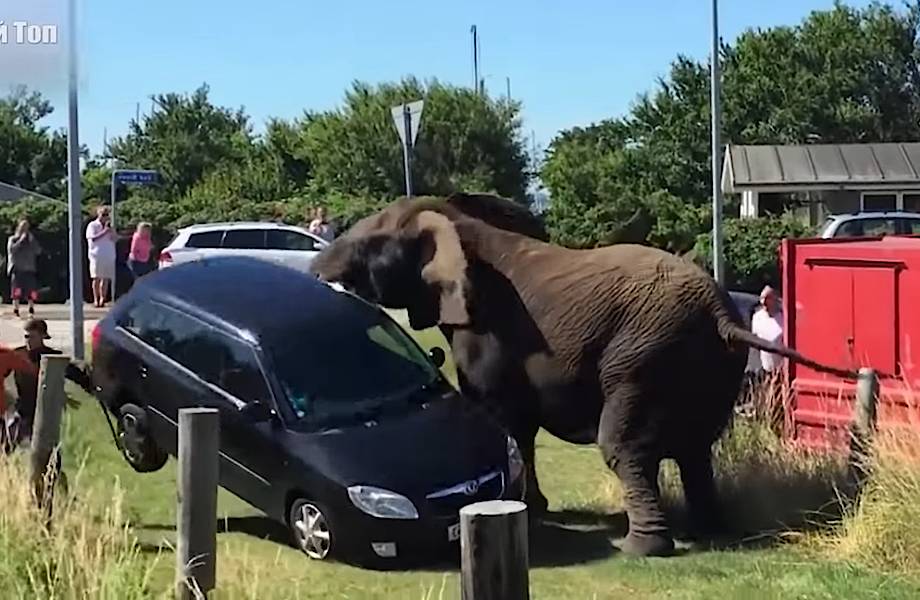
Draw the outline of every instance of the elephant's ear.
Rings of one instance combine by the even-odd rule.
[[[415,224],[422,239],[428,241],[429,246],[425,253],[431,257],[421,270],[421,277],[430,286],[435,289],[439,297],[439,323],[447,325],[463,326],[469,324],[468,297],[469,282],[467,276],[467,262],[458,232],[452,222],[443,214],[429,210],[422,210],[415,217]]]

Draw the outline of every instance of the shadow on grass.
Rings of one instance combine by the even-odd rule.
[[[588,511],[569,511],[547,513],[543,519],[531,522],[528,533],[530,566],[535,567],[550,567],[575,565],[605,560],[617,551],[610,539],[624,535],[626,530],[626,514],[605,515]],[[222,517],[217,524],[217,533],[240,533],[262,540],[293,548],[288,530],[283,524],[264,516]],[[449,550],[438,552],[427,551],[416,555],[410,555],[390,565],[381,564],[363,565],[379,570],[443,572],[457,571],[459,567],[459,545]],[[142,541],[139,545],[142,552],[149,553],[171,552],[173,548],[165,541],[154,543]],[[137,527],[139,532],[175,532],[175,526],[166,524],[148,524]]]

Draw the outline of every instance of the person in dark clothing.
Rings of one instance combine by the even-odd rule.
[[[29,319],[24,327],[26,345],[18,347],[15,351],[24,353],[30,362],[35,365],[36,371],[32,373],[21,370],[14,371],[15,384],[18,396],[17,409],[19,415],[18,436],[20,444],[31,438],[35,414],[38,390],[38,370],[42,355],[50,354],[57,355],[63,354],[60,350],[45,345],[45,340],[52,338],[48,333],[47,324],[43,319]],[[92,393],[92,385],[91,378],[84,367],[72,360],[65,371],[65,377],[78,385],[88,393]],[[68,405],[73,406],[79,406],[76,402],[69,400]]]

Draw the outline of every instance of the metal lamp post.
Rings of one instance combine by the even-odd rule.
[[[712,241],[713,273],[714,277],[719,284],[724,284],[724,257],[722,227],[721,159],[720,123],[721,119],[720,94],[721,84],[718,23],[718,0],[712,0],[711,101],[711,130],[712,178],[712,216],[713,222]]]
[[[69,284],[71,335],[74,357],[80,360],[84,359],[82,243],[82,228],[80,154],[78,123],[78,104],[76,0],[69,0],[69,54],[68,58],[69,70],[68,99],[68,199],[70,263],[69,272]]]

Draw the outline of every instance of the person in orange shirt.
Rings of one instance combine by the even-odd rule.
[[[29,360],[28,355],[10,348],[0,345],[0,383],[6,380],[10,373],[15,372],[38,376],[38,367]],[[5,387],[0,384],[0,442],[5,450],[9,452],[9,446],[11,442],[7,421],[7,412],[8,408]]]

